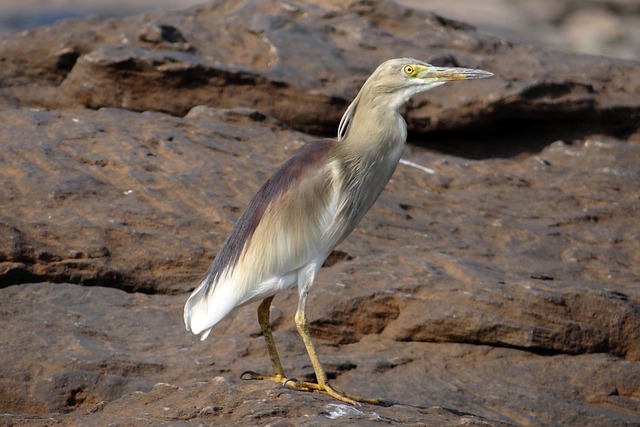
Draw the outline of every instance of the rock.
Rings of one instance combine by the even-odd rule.
[[[640,33],[637,29],[640,23],[640,10],[634,1],[602,0],[590,2],[556,1],[544,0],[533,3],[526,0],[488,0],[472,3],[453,2],[445,0],[431,0],[427,2],[420,0],[397,0],[400,4],[419,9],[427,9],[456,20],[473,23],[480,30],[511,41],[521,41],[541,46],[568,51],[618,57],[637,60],[640,56]]]
[[[292,391],[278,384],[236,379],[246,369],[268,370],[269,364],[252,308],[242,309],[212,332],[213,338],[201,343],[183,329],[180,321],[183,296],[148,295],[98,287],[43,283],[8,287],[2,290],[3,301],[11,301],[11,308],[3,304],[0,339],[3,349],[3,375],[0,381],[2,421],[14,425],[33,425],[34,420],[97,425],[110,421],[145,425],[161,422],[256,424],[257,420],[299,422],[323,425],[336,418],[350,423],[382,421],[392,425],[508,425],[468,414],[480,412],[523,425],[586,423],[592,425],[633,423],[634,417],[628,411],[638,411],[637,363],[604,354],[549,355],[485,345],[396,341],[383,334],[372,339],[368,337],[348,345],[336,346],[332,340],[317,339],[324,363],[338,386],[356,393],[368,393],[386,400],[388,407],[363,406],[352,409],[317,394]],[[313,372],[292,323],[294,292],[288,292],[277,300],[276,310],[285,311],[275,333],[287,371],[296,376]],[[323,285],[311,308],[318,312],[331,286]],[[351,292],[348,287],[343,294],[346,300]]]
[[[640,179],[638,63],[556,53],[501,41],[475,33],[469,26],[383,2],[353,2],[346,9],[320,3],[245,2],[220,2],[172,14],[159,13],[114,20],[77,20],[5,38],[0,50],[4,59],[0,139],[0,347],[0,414],[6,424],[53,423],[104,424],[106,420],[137,425],[215,423],[249,425],[263,422],[324,425],[336,417],[346,423],[536,425],[635,425],[640,418],[640,249],[637,244]],[[376,62],[401,53],[466,66],[494,65],[505,71],[485,84],[449,85],[430,92],[407,107],[413,140],[386,190],[361,224],[324,266],[310,299],[311,330],[331,380],[341,389],[382,398],[388,407],[346,408],[319,394],[294,392],[280,385],[236,380],[244,370],[270,371],[253,306],[239,310],[218,325],[205,343],[183,330],[181,307],[249,200],[278,164],[313,137],[298,130],[333,134],[344,107]],[[292,321],[297,297],[293,290],[276,297],[272,311],[275,338],[288,376],[313,381],[313,371]],[[346,57],[367,47],[367,56]]]
[[[509,43],[474,31],[472,26],[445,19],[429,12],[411,10],[387,1],[327,2],[327,7],[308,2],[282,3],[278,1],[246,0],[239,6],[230,1],[221,1],[176,12],[158,12],[115,20],[64,21],[42,29],[6,36],[0,50],[4,65],[0,73],[4,103],[52,108],[85,107],[94,108],[111,107],[142,111],[161,111],[181,116],[200,103],[222,109],[240,106],[258,109],[301,131],[332,136],[344,109],[373,68],[390,57],[417,56],[438,65],[455,65],[489,69],[497,76],[481,84],[463,82],[415,99],[406,115],[413,132],[483,127],[515,120],[542,120],[564,126],[570,120],[574,129],[600,121],[606,132],[623,133],[640,120],[637,95],[640,72],[633,62],[581,56]],[[611,119],[599,119],[613,113]]]
[[[11,211],[0,210],[0,221],[12,236],[4,241],[0,264],[0,276],[6,285],[41,280],[115,286],[132,291],[173,293],[185,291],[205,269],[224,237],[216,228],[229,230],[238,213],[270,171],[256,172],[253,178],[238,175],[234,170],[247,170],[246,160],[261,161],[261,152],[269,158],[267,164],[275,164],[301,144],[291,139],[288,149],[273,147],[282,131],[277,123],[266,119],[256,123],[252,117],[235,114],[236,125],[217,126],[213,116],[197,119],[180,119],[156,113],[136,113],[114,109],[97,111],[77,110],[43,111],[7,110],[1,113],[9,125],[1,131],[4,144],[2,157],[4,186],[0,196],[5,207],[11,205]],[[30,143],[26,145],[21,136],[25,128],[34,129]],[[262,150],[243,144],[245,140],[262,141]],[[236,205],[231,194],[243,195]],[[210,243],[212,252],[208,255],[202,250]],[[242,126],[242,122],[255,123],[255,128]],[[221,165],[226,165],[229,175],[223,174]],[[219,200],[209,199],[212,194],[221,195]],[[11,162],[12,157],[22,159],[17,163]],[[201,123],[194,127],[188,123]]]
[[[433,167],[446,183],[416,167],[401,165],[378,203],[321,275],[313,291],[310,309],[313,335],[319,340],[321,358],[339,387],[370,393],[401,405],[444,407],[521,424],[569,423],[581,418],[595,425],[634,420],[626,413],[638,410],[638,332],[639,318],[635,243],[638,145],[596,139],[581,145],[554,144],[526,160],[467,160],[410,148],[405,157],[417,165]],[[248,368],[268,372],[269,366],[253,307],[244,308],[218,326],[208,341],[200,342],[182,329],[181,311],[188,289],[195,285],[245,203],[277,162],[310,137],[283,128],[280,124],[251,110],[219,111],[201,107],[181,119],[162,114],[118,110],[4,111],[6,123],[15,123],[15,136],[24,128],[40,129],[27,151],[23,145],[5,143],[4,157],[20,158],[23,166],[6,169],[3,200],[11,201],[12,211],[2,210],[2,220],[10,238],[3,252],[3,283],[20,285],[2,289],[3,324],[4,373],[2,382],[4,413],[69,413],[76,417],[89,406],[105,402],[104,417],[126,414],[134,391],[148,392],[159,381],[197,392],[193,384],[221,375],[232,380]],[[293,325],[294,291],[276,299],[273,317],[277,340],[288,373],[312,380],[313,372]],[[77,284],[26,285],[28,281],[71,279]],[[242,383],[232,383],[237,400],[247,399]],[[18,394],[27,378],[32,388]],[[524,382],[514,380],[526,373],[533,375]]]
[[[602,0],[587,2],[577,2],[570,0],[540,0],[534,3],[524,0],[485,0],[480,3],[463,3],[444,0],[395,0],[399,4],[416,9],[433,11],[442,16],[471,23],[480,30],[507,40],[524,42],[551,47],[565,51],[596,54],[637,60],[640,53],[640,34],[637,30],[640,22],[640,11],[634,1]],[[66,17],[98,16],[103,17],[119,17],[156,9],[182,9],[202,2],[195,0],[139,0],[135,2],[102,3],[91,0],[39,0],[36,7],[33,3],[16,0],[5,0],[0,6],[0,35],[7,33],[32,29]],[[616,28],[611,28],[609,22],[615,20]],[[577,28],[582,22],[591,26],[585,27]],[[579,17],[586,14],[586,19]],[[331,4],[324,0],[325,5]]]

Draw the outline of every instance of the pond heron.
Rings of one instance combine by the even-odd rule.
[[[320,362],[307,327],[306,307],[308,293],[321,266],[334,247],[348,236],[376,200],[394,171],[402,155],[407,133],[406,124],[399,112],[400,107],[413,95],[452,81],[491,77],[492,73],[476,69],[439,67],[411,58],[388,60],[380,65],[367,80],[344,114],[338,128],[338,138],[312,141],[300,148],[276,170],[253,198],[233,228],[206,274],[187,301],[184,310],[186,329],[205,339],[214,326],[235,309],[253,302],[262,301],[258,308],[258,318],[272,363],[273,375],[262,375],[248,370],[242,377],[275,381],[300,390],[324,392],[336,399],[352,404],[360,402],[378,404],[380,400],[363,398],[343,393],[330,384]],[[295,322],[314,369],[317,383],[299,381],[286,378],[273,338],[269,318],[270,306],[275,294],[296,285],[299,296]]]

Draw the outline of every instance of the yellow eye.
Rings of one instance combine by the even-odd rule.
[[[413,74],[415,70],[413,66],[409,65],[405,65],[403,69],[404,73],[408,75],[412,75]]]

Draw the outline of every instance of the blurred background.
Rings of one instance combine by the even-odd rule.
[[[472,24],[480,30],[508,40],[554,47],[561,50],[629,59],[640,59],[640,0],[473,0],[396,0],[397,3],[421,9],[431,10],[443,16]],[[179,9],[205,2],[203,0],[2,0],[0,7],[0,36],[9,32],[21,31],[52,23],[62,18],[87,16],[116,17],[157,9]]]

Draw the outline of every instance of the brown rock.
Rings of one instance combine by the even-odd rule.
[[[6,126],[0,131],[3,144],[2,161],[4,186],[0,193],[1,200],[0,221],[10,235],[1,242],[0,275],[5,285],[44,280],[119,287],[131,291],[173,293],[187,290],[206,267],[238,213],[270,171],[259,171],[245,161],[274,165],[301,144],[302,135],[281,129],[277,123],[255,112],[242,110],[227,114],[234,123],[222,124],[211,114],[193,112],[186,120],[156,113],[136,113],[115,109],[96,111],[78,109],[54,111],[5,110],[1,113]],[[33,129],[28,144],[24,140],[24,129]],[[237,173],[256,169],[252,177]],[[244,141],[258,142],[261,147],[252,147]],[[288,146],[278,145],[278,140],[288,142]],[[210,256],[203,249],[210,244]]]
[[[540,0],[536,2],[525,0],[487,0],[471,3],[442,0],[397,0],[398,3],[414,8],[431,10],[443,16],[461,21],[473,23],[480,30],[511,41],[521,41],[532,44],[567,51],[634,59],[640,58],[640,33],[637,29],[640,23],[640,10],[636,2],[624,0],[603,0],[584,2],[577,2],[569,0]]]
[[[0,48],[3,61],[0,142],[0,348],[0,419],[8,424],[50,423],[103,424],[108,421],[145,425],[150,423],[251,425],[265,422],[324,425],[335,411],[345,423],[421,424],[632,425],[640,420],[640,266],[638,214],[640,210],[638,63],[553,53],[480,36],[468,26],[382,2],[353,2],[347,9],[302,3],[283,9],[278,2],[220,2],[183,12],[132,17],[121,20],[79,20],[6,38]],[[402,54],[470,66],[495,65],[500,76],[484,84],[442,87],[415,101],[408,110],[414,138],[388,187],[370,213],[322,271],[311,297],[310,315],[321,358],[337,387],[385,399],[390,407],[345,408],[318,394],[295,393],[279,385],[235,380],[245,369],[270,370],[253,307],[242,308],[215,328],[210,339],[202,343],[182,329],[182,305],[248,201],[273,168],[311,137],[285,126],[332,134],[346,102],[378,61]],[[276,338],[288,375],[311,380],[314,374],[292,322],[297,295],[292,291],[276,298],[272,315]],[[423,145],[442,148],[449,155],[426,150]],[[344,54],[371,48],[358,58]],[[198,103],[238,108],[220,110]]]
[[[160,111],[181,115],[200,103],[225,109],[240,106],[256,108],[297,129],[308,132],[332,135],[343,111],[373,67],[392,56],[418,56],[439,65],[459,65],[492,70],[497,77],[482,84],[463,82],[415,99],[406,116],[414,132],[457,129],[516,120],[543,120],[559,125],[571,120],[573,131],[598,121],[606,132],[628,132],[639,121],[637,88],[640,72],[633,62],[575,55],[508,43],[474,31],[472,27],[422,11],[409,10],[389,1],[354,1],[345,7],[341,1],[324,7],[305,2],[288,3],[286,7],[279,1],[247,0],[241,4],[228,0],[171,13],[159,12],[115,20],[65,21],[43,29],[7,36],[0,50],[5,65],[0,72],[5,103],[49,107],[112,107],[143,111]],[[154,27],[159,35],[149,33]]]
[[[98,425],[108,421],[147,425],[154,422],[225,423],[252,425],[259,419],[276,421],[325,423],[331,414],[346,422],[386,421],[393,425],[466,423],[498,426],[505,424],[468,415],[476,411],[524,425],[557,424],[622,425],[635,419],[628,411],[637,411],[637,363],[602,354],[585,355],[545,355],[517,350],[470,344],[441,344],[389,340],[385,335],[365,338],[350,345],[337,346],[331,341],[317,339],[328,372],[340,387],[384,398],[390,406],[350,408],[316,394],[296,392],[272,383],[236,380],[244,369],[268,370],[269,364],[253,310],[246,307],[222,323],[207,342],[196,341],[180,325],[183,296],[132,294],[109,288],[46,283],[8,287],[2,291],[4,300],[12,301],[11,309],[3,308],[0,342],[3,347],[3,373],[0,385],[3,422],[26,425],[35,420]],[[278,325],[275,337],[283,352],[283,363],[290,374],[311,377],[313,372],[291,319],[295,294],[289,291],[273,310]],[[312,308],[320,313],[330,287],[323,284]],[[353,290],[347,287],[341,295],[347,300]]]

